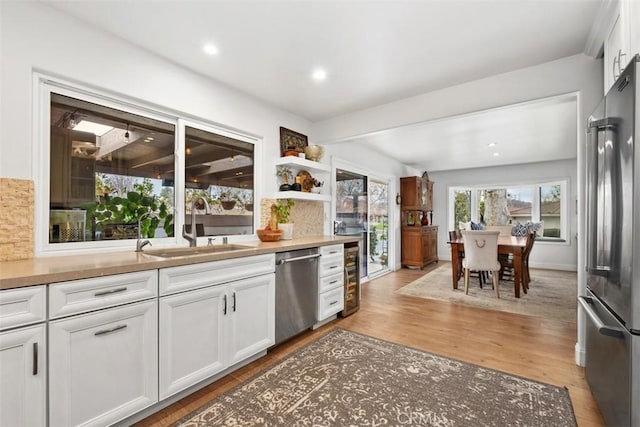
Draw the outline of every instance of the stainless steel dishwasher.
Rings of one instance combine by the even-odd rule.
[[[297,334],[313,326],[316,320],[316,309],[318,294],[318,260],[319,254],[316,248],[276,253],[275,327],[275,344],[280,343]]]

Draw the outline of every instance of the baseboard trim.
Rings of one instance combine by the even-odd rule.
[[[580,344],[576,342],[575,347],[575,361],[576,365],[583,367],[587,366],[586,365],[586,353],[584,347],[580,346]]]

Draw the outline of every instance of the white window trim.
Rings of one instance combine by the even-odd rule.
[[[182,227],[184,223],[184,154],[184,126],[187,125],[237,139],[254,144],[254,177],[262,177],[263,142],[261,137],[212,123],[187,114],[146,104],[138,100],[132,101],[121,95],[71,82],[39,72],[33,72],[33,130],[33,147],[32,158],[35,196],[34,219],[35,256],[44,256],[93,252],[105,252],[122,249],[135,249],[135,243],[131,239],[106,241],[69,242],[62,245],[49,243],[50,145],[50,108],[52,92],[72,97],[171,124],[175,126],[175,163],[177,172],[174,181],[175,206],[174,215],[174,237],[149,239],[155,247],[160,248],[187,244],[187,240],[182,237]],[[258,200],[262,191],[261,180],[254,178],[254,200]],[[255,240],[255,234],[240,236],[234,236],[234,240]],[[259,214],[254,214],[254,230],[259,227]],[[200,237],[197,242],[206,241],[207,237]]]
[[[560,185],[560,190],[562,196],[560,206],[561,230],[561,234],[560,238],[546,238],[536,239],[537,242],[558,245],[570,245],[570,222],[568,216],[569,208],[568,210],[570,196],[569,177],[564,177],[542,182],[536,181],[502,184],[484,184],[468,186],[459,185],[448,187],[448,229],[452,230],[457,228],[457,224],[454,224],[455,220],[455,201],[454,192],[471,190],[471,220],[478,223],[478,213],[479,203],[478,190],[491,189],[502,189],[528,187],[534,187],[532,205],[532,221],[540,222],[540,199],[539,188],[543,186]]]

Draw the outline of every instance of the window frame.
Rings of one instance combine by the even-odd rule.
[[[230,137],[254,144],[254,200],[258,200],[263,190],[258,177],[262,176],[262,138],[161,106],[151,106],[140,100],[133,100],[122,95],[114,93],[34,72],[33,87],[33,147],[32,158],[35,193],[34,220],[34,244],[36,256],[41,256],[90,252],[104,252],[119,249],[135,249],[134,239],[69,242],[62,244],[49,242],[50,181],[50,124],[51,92],[83,100],[171,124],[175,127],[174,162],[176,172],[174,182],[174,237],[150,239],[153,245],[159,247],[184,246],[188,241],[182,237],[182,227],[184,223],[185,177],[184,167],[185,125]],[[254,233],[259,226],[259,214],[253,213]],[[238,235],[239,240],[253,239],[255,234],[250,235]],[[202,236],[197,239],[200,246],[207,240],[207,236]]]
[[[569,232],[570,222],[568,217],[569,207],[569,178],[561,178],[548,181],[538,181],[521,183],[517,182],[506,184],[495,184],[497,185],[484,184],[468,186],[461,185],[451,186],[448,187],[448,201],[447,205],[448,209],[447,221],[449,230],[457,229],[457,224],[455,224],[455,191],[471,191],[471,216],[470,221],[479,222],[478,214],[479,208],[479,194],[480,190],[508,189],[528,187],[533,189],[533,196],[531,214],[532,222],[540,222],[541,218],[541,211],[540,188],[547,186],[559,185],[561,194],[560,209],[560,221],[561,233],[559,238],[538,236],[536,240],[542,242],[569,245]]]

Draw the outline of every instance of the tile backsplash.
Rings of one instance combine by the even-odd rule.
[[[308,236],[318,236],[324,234],[324,202],[300,200],[294,200],[294,205],[291,210],[290,221],[294,224],[293,231],[293,238]],[[262,199],[260,205],[260,228],[267,226],[270,216],[270,206],[278,200],[274,199]]]
[[[32,258],[34,251],[34,186],[33,181],[7,178],[0,178],[0,261],[18,260]]]

